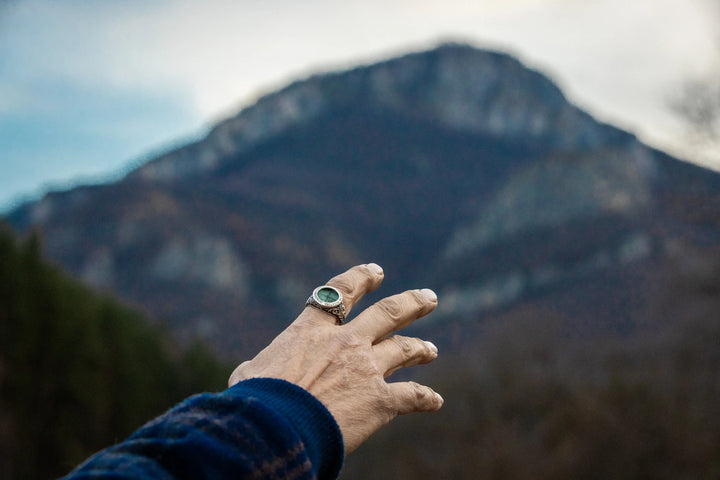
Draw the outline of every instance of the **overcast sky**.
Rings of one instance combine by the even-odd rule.
[[[600,119],[629,130],[655,146],[678,152],[685,137],[665,105],[686,78],[706,73],[716,62],[718,43],[716,15],[720,0],[443,0],[155,0],[93,1],[79,0],[0,0],[0,212],[22,196],[36,195],[48,189],[110,177],[160,151],[203,134],[213,122],[253,102],[259,96],[315,72],[347,67],[433,46],[443,40],[458,40],[515,54],[525,63],[546,73],[560,85],[571,100]]]

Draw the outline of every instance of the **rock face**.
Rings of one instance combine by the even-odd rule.
[[[548,303],[565,310],[595,312],[597,323],[585,316],[583,323],[606,326],[639,310],[653,290],[644,284],[683,244],[718,243],[720,231],[712,210],[695,208],[717,199],[720,189],[718,175],[671,158],[640,143],[633,135],[597,121],[571,104],[548,78],[503,54],[452,44],[352,70],[307,78],[266,97],[216,126],[204,139],[156,158],[114,184],[81,187],[51,194],[10,214],[9,221],[20,230],[39,228],[44,234],[46,254],[92,285],[110,291],[168,321],[181,337],[203,336],[227,354],[250,354],[299,312],[312,287],[353,264],[374,261],[386,268],[385,294],[427,285],[439,292],[441,308],[425,326],[452,343],[451,332],[477,320],[528,301]]]

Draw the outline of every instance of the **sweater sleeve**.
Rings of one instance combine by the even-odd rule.
[[[337,478],[344,458],[344,449],[340,430],[330,413],[315,397],[296,385],[279,379],[260,378],[243,381],[221,393],[195,395],[139,429],[125,441],[95,454],[64,479],[71,480],[94,478],[111,479],[160,479],[165,480],[198,479],[312,479],[327,480]]]

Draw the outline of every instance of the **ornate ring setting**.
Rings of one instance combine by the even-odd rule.
[[[323,285],[316,288],[306,302],[306,306],[310,306],[324,311],[334,316],[338,325],[344,325],[346,317],[342,293],[334,287],[327,285]]]

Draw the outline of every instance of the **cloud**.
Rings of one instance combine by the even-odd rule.
[[[72,182],[72,178],[102,175],[118,171],[123,164],[189,132],[199,130],[201,122],[192,106],[192,90],[176,82],[143,78],[127,81],[114,75],[114,69],[122,69],[122,58],[132,56],[134,52],[126,50],[113,51],[112,26],[141,12],[142,2],[123,2],[121,9],[116,2],[82,2],[70,0],[59,2],[24,0],[0,8],[0,46],[0,148],[2,152],[0,171],[0,205],[6,204],[19,192],[35,192],[40,184]]]
[[[29,75],[65,76],[79,82],[100,83],[119,88],[153,89],[172,84],[189,93],[185,100],[206,119],[296,77],[320,69],[348,66],[350,61],[369,61],[408,49],[424,47],[444,37],[467,38],[474,42],[507,48],[566,78],[566,67],[577,72],[605,69],[606,74],[588,79],[593,83],[622,83],[621,75],[635,75],[662,56],[677,69],[685,68],[692,58],[707,58],[683,51],[702,30],[681,24],[698,21],[692,13],[703,0],[658,0],[577,2],[569,0],[449,0],[445,3],[427,0],[367,0],[359,2],[268,0],[261,2],[246,0],[132,2],[48,2],[25,0],[15,16],[22,45],[14,51],[17,57],[32,58]],[[626,64],[629,70],[607,74],[609,65]]]
[[[155,145],[193,130],[254,100],[258,95],[315,72],[371,62],[403,52],[428,47],[447,37],[511,51],[528,64],[551,74],[574,100],[605,120],[620,124],[660,143],[673,136],[673,124],[663,105],[667,92],[687,74],[703,69],[716,54],[717,15],[717,0],[598,0],[592,2],[573,0],[364,0],[299,2],[295,0],[176,0],[107,2],[28,0],[12,1],[0,0],[0,126],[31,118],[46,131],[52,122],[69,137],[106,139],[111,148],[73,153],[75,146],[43,137],[59,158],[83,157],[87,165],[92,155],[113,156],[124,163],[141,148],[150,148],[149,136],[156,136]],[[41,159],[42,138],[38,137],[34,153],[26,151],[27,158]],[[136,149],[131,153],[114,140],[118,135]],[[31,122],[13,124],[17,128],[33,129]],[[110,161],[96,160],[106,168]]]
[[[52,82],[34,86],[37,92],[43,92],[36,99],[43,111],[19,110],[11,114],[0,115],[0,144],[2,148],[2,165],[0,169],[0,206],[9,202],[20,192],[36,192],[39,186],[44,189],[53,184],[65,186],[75,184],[78,178],[106,178],[110,175],[117,175],[129,161],[145,157],[149,153],[179,140],[177,130],[168,135],[168,124],[188,133],[197,128],[195,113],[185,109],[183,104],[169,91],[162,95],[155,92],[150,94],[135,90],[126,91],[81,87],[71,83]]]

